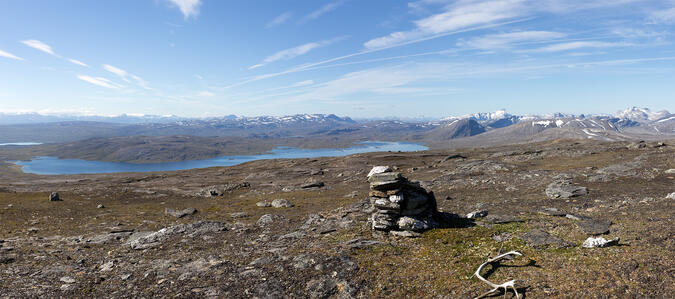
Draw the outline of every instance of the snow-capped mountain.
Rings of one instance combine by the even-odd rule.
[[[10,113],[0,112],[0,124],[19,124],[42,123],[64,122],[79,121],[100,122],[126,124],[147,123],[165,123],[174,122],[185,118],[172,115],[161,115],[126,114],[107,116],[99,115],[77,114],[69,114],[65,113],[53,114],[46,114],[34,112],[20,113]]]
[[[620,119],[625,119],[633,121],[640,122],[657,121],[672,116],[668,111],[662,110],[657,112],[653,112],[647,108],[632,107],[622,111],[618,111],[614,116]]]

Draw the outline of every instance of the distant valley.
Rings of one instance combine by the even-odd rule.
[[[289,146],[301,148],[337,148],[353,146],[358,141],[403,141],[420,143],[436,149],[502,145],[565,139],[583,139],[604,141],[651,140],[675,138],[675,115],[665,111],[653,112],[649,109],[633,107],[610,115],[567,115],[558,113],[549,115],[514,115],[501,111],[443,118],[438,120],[421,122],[394,120],[355,120],[330,114],[303,114],[280,117],[269,116],[251,117],[228,116],[204,119],[154,116],[90,117],[46,117],[32,114],[22,118],[17,115],[0,114],[0,143],[27,142],[46,143],[40,146],[0,148],[0,158],[27,159],[37,155],[92,160],[144,163],[203,159],[226,155],[260,154],[279,146]]]

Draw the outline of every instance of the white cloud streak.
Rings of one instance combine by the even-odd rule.
[[[412,30],[395,32],[388,35],[370,40],[364,43],[365,49],[372,49],[383,48],[428,36],[441,34],[474,26],[483,25],[523,16],[527,11],[524,5],[524,0],[493,0],[480,2],[472,1],[460,1],[457,3],[446,6],[445,11],[416,21],[414,23],[416,27]]]
[[[189,17],[198,15],[199,11],[199,7],[201,4],[201,0],[167,0],[172,3],[177,7],[178,7],[184,16],[185,19],[188,19]]]
[[[565,33],[546,31],[518,31],[520,32],[515,32],[496,34],[492,34],[465,40],[458,42],[458,46],[468,48],[483,50],[491,50],[508,49],[512,47],[514,43],[533,41],[540,41],[566,37]]]
[[[344,3],[344,0],[338,0],[327,4],[305,16],[300,22],[304,22],[317,19],[323,15],[332,11],[336,9]]]
[[[23,61],[24,59],[8,52],[6,52],[2,50],[0,50],[0,57],[3,57],[11,59]]]
[[[556,52],[574,50],[580,49],[595,48],[600,48],[623,47],[630,46],[633,44],[621,42],[611,42],[589,41],[576,41],[572,42],[559,43],[535,49],[529,50],[525,50],[522,52]]]
[[[50,46],[38,40],[23,40],[22,43],[32,48],[36,49],[54,56],[58,57],[58,55],[54,52]]]
[[[651,21],[655,23],[675,23],[675,7],[671,7],[673,8],[662,10],[656,11],[651,14]]]
[[[270,28],[278,26],[283,24],[287,22],[292,16],[292,12],[288,11],[287,11],[276,17],[265,25],[266,28]]]
[[[78,60],[70,58],[67,59],[67,60],[72,63],[78,65],[85,67],[88,67],[88,65]]]
[[[264,59],[261,63],[254,65],[250,66],[249,69],[253,69],[258,68],[270,63],[281,60],[288,60],[305,54],[315,49],[326,46],[345,39],[347,37],[337,37],[332,39],[315,42],[308,43],[291,48],[280,51],[269,56]]]
[[[128,78],[127,77],[128,73],[124,70],[121,69],[107,64],[103,64],[103,69],[107,71],[117,75],[123,79],[124,81],[129,82]]]
[[[112,89],[118,89],[122,86],[107,79],[102,77],[92,77],[84,75],[78,75],[77,78],[84,81],[98,86],[107,88]]]

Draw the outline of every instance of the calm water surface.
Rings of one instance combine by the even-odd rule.
[[[48,175],[55,174],[75,174],[98,173],[169,171],[211,167],[216,166],[230,166],[256,160],[287,158],[305,158],[328,157],[345,156],[359,153],[391,151],[418,151],[429,149],[421,144],[402,142],[363,142],[356,146],[340,149],[301,149],[289,147],[279,147],[265,154],[246,156],[225,156],[209,159],[161,163],[141,164],[118,162],[91,161],[75,159],[60,159],[53,157],[37,157],[29,161],[19,161],[15,163],[21,165],[24,172],[28,173]]]

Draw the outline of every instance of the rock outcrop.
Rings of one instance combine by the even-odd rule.
[[[425,189],[417,182],[409,181],[398,172],[394,172],[388,167],[376,167],[369,174],[368,180],[370,184],[370,202],[375,210],[370,219],[373,229],[381,231],[387,231],[397,235],[410,236],[416,236],[421,232],[439,226],[439,222],[434,219],[438,213],[434,194]]]
[[[61,201],[60,196],[58,192],[51,192],[50,196],[49,197],[49,201]]]

